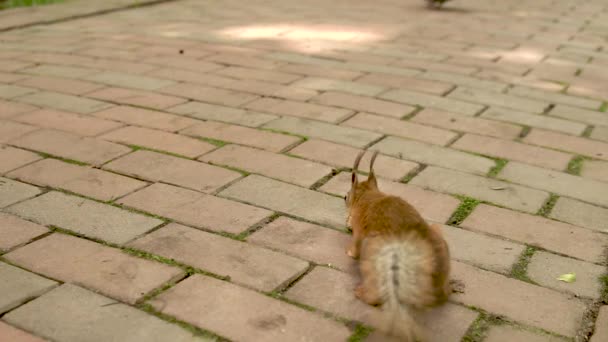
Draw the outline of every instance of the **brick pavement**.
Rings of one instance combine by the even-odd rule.
[[[384,341],[368,318],[376,311],[356,300],[351,292],[358,281],[354,262],[344,254],[347,234],[342,196],[347,189],[349,168],[359,149],[380,150],[377,167],[381,188],[410,200],[428,220],[441,224],[452,250],[454,278],[464,282],[463,292],[454,294],[448,304],[421,317],[433,341],[606,341],[608,308],[608,5],[603,1],[454,0],[441,11],[426,10],[423,0],[334,1],[258,0],[180,0],[127,9],[135,1],[80,1],[46,7],[0,11],[0,340],[23,341],[191,341],[208,340],[263,341]],[[555,278],[570,271],[578,276],[575,283],[562,283]]]

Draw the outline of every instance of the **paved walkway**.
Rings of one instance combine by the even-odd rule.
[[[27,10],[1,13],[15,25],[27,27],[0,32],[0,341],[40,341],[36,336],[53,341],[189,341],[210,339],[240,341],[383,341],[367,326],[372,309],[357,301],[351,292],[357,281],[352,261],[344,253],[347,240],[342,194],[348,189],[350,165],[361,148],[382,151],[376,165],[382,190],[407,198],[428,220],[442,223],[453,255],[453,278],[463,281],[464,290],[453,295],[450,303],[423,318],[433,341],[608,341],[608,51],[608,6],[604,0],[518,1],[454,0],[442,11],[426,10],[423,0],[220,0],[183,0],[90,16],[92,9],[77,3],[66,20],[44,26],[33,24]],[[52,14],[53,20],[66,19],[55,6],[35,10]],[[556,280],[568,272],[577,274],[573,283]]]

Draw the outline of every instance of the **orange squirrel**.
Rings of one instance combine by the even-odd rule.
[[[414,207],[399,197],[385,194],[379,190],[373,168],[378,151],[371,156],[369,176],[366,181],[359,182],[356,172],[364,151],[357,156],[353,167],[351,189],[344,198],[349,212],[348,222],[353,232],[353,237],[346,254],[354,258],[360,257],[359,265],[362,279],[361,283],[355,290],[356,297],[371,305],[382,305],[383,319],[378,324],[381,331],[405,341],[425,340],[425,338],[414,317],[419,310],[443,304],[451,292],[449,279],[450,267],[449,248],[442,235],[439,226],[427,224]]]

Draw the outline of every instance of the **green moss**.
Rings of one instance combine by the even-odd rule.
[[[462,196],[456,196],[462,201],[458,207],[452,215],[448,221],[448,224],[453,225],[458,225],[462,223],[471,213],[480,202],[479,200],[470,197]]]
[[[527,268],[530,262],[532,257],[536,251],[536,248],[528,246],[522,253],[519,258],[516,264],[514,264],[511,270],[510,275],[514,278],[530,283],[536,283],[530,279],[527,274]]]
[[[491,169],[490,170],[487,175],[489,177],[494,177],[507,165],[508,161],[508,160],[498,158],[494,158],[495,162],[495,166]]]
[[[572,158],[569,163],[567,167],[567,173],[574,175],[580,175],[580,174],[585,157],[578,155]]]
[[[426,168],[426,165],[422,165],[418,167],[411,171],[399,181],[402,183],[409,183],[412,179]]]
[[[490,327],[505,324],[504,320],[500,317],[482,311],[479,316],[471,325],[463,337],[461,341],[464,342],[479,342],[484,340]]]
[[[603,304],[608,305],[608,274],[601,276],[599,280],[601,284],[602,288],[601,295],[601,299],[603,303]]]
[[[366,338],[370,335],[373,330],[373,329],[364,325],[360,324],[358,324],[355,328],[353,334],[349,337],[348,342],[360,342],[365,341]]]
[[[537,215],[541,216],[546,217],[548,216],[555,205],[559,197],[558,195],[554,194],[550,194],[550,196],[537,213]]]
[[[527,126],[523,126],[522,131],[519,133],[518,138],[519,139],[521,139],[527,136],[531,130],[531,127]]]
[[[86,166],[91,165],[87,163],[75,160],[58,156],[42,152],[35,152],[39,155],[44,158],[48,158],[55,159],[62,161],[66,163],[82,166]]]
[[[608,112],[608,101],[604,102],[603,102],[599,109],[600,112]]]
[[[593,130],[594,130],[595,126],[594,125],[590,125],[586,127],[584,131],[581,135],[583,137],[590,137]]]
[[[17,7],[26,7],[42,5],[46,5],[50,4],[63,2],[65,0],[3,0],[5,1],[0,0],[0,10],[5,9],[7,9]]]
[[[222,147],[229,144],[229,143],[224,141],[210,138],[202,137],[197,137],[198,139],[209,143],[219,147]]]
[[[294,133],[286,131],[270,128],[265,127],[261,127],[260,130],[286,135],[297,137],[302,139],[305,141],[309,139],[309,137],[307,136],[301,135]]]
[[[171,156],[177,157],[179,158],[192,160],[193,158],[188,157],[186,156],[171,152],[160,150],[138,145],[126,145],[129,147],[134,151],[142,150],[154,152]]]

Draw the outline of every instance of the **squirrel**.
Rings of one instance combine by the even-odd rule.
[[[382,305],[382,321],[377,324],[379,329],[388,335],[407,341],[425,341],[425,335],[417,323],[414,316],[421,310],[440,305],[446,302],[451,291],[450,280],[450,255],[448,246],[442,235],[439,225],[429,225],[421,216],[414,207],[400,197],[388,195],[379,190],[373,167],[378,151],[371,156],[369,175],[366,181],[359,182],[357,175],[358,164],[365,153],[365,149],[356,158],[352,172],[351,189],[344,198],[348,211],[347,226],[351,227],[353,234],[347,253],[352,258],[360,258],[359,265],[362,280],[355,290],[355,296],[369,305]]]

